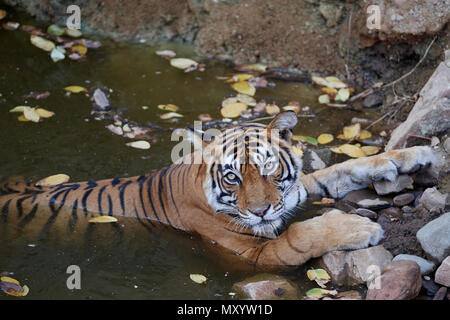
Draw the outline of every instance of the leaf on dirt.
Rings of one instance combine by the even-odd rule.
[[[55,113],[42,108],[34,108],[35,112],[42,118],[49,118],[55,115]]]
[[[190,274],[190,279],[194,282],[200,284],[205,284],[207,280],[207,279],[204,275],[198,274]]]
[[[241,81],[232,84],[231,87],[238,92],[244,94],[251,96],[255,95],[256,89],[246,81]]]
[[[26,119],[36,123],[39,122],[40,117],[38,113],[32,108],[25,108],[23,112],[23,115]]]
[[[142,150],[149,149],[150,147],[150,143],[144,140],[138,140],[140,141],[129,142],[131,143],[126,143],[126,147],[127,146],[139,149],[144,149]]]
[[[7,13],[5,10],[0,10],[0,20],[1,20],[6,17]]]
[[[118,221],[118,219],[114,217],[110,216],[97,216],[97,217],[89,219],[88,222],[91,223],[113,223]]]
[[[311,270],[308,270],[307,272],[307,276],[309,280],[316,281],[316,282],[321,288],[325,288],[325,284],[329,282],[331,279],[327,272],[323,269],[315,269]]]
[[[65,31],[66,35],[71,36],[69,37],[77,38],[82,36],[82,32],[80,30],[68,28],[65,28]]]
[[[321,134],[317,139],[318,143],[321,144],[326,144],[332,142],[334,139],[333,135],[324,133],[325,134]]]
[[[323,297],[326,296],[334,296],[338,293],[337,292],[336,290],[328,290],[321,288],[315,288],[307,291],[306,294],[309,298],[314,298],[318,299]]]
[[[311,78],[313,82],[321,86],[327,87],[330,88],[346,88],[347,86],[346,84],[339,79],[335,77],[328,77],[324,78],[316,76],[312,76]]]
[[[349,144],[344,144],[345,145],[341,145],[339,148],[342,153],[344,153],[353,158],[356,158],[365,157],[366,155],[358,146]]]
[[[172,58],[176,56],[176,53],[174,51],[170,50],[159,50],[155,52],[158,56],[167,57]]]
[[[158,108],[165,111],[170,111],[175,112],[179,110],[179,107],[173,104],[160,104],[162,105],[158,105]]]
[[[231,83],[237,82],[244,81],[248,80],[254,77],[255,76],[251,74],[247,74],[243,73],[241,74],[235,74],[231,77],[226,80],[226,82]]]
[[[376,154],[380,151],[381,148],[376,146],[364,146],[360,149],[368,156],[370,156]]]
[[[190,59],[184,58],[175,58],[170,60],[170,65],[176,68],[184,70],[191,67],[195,67],[199,64],[195,61]]]
[[[267,114],[272,115],[280,113],[280,109],[277,105],[273,104],[268,104],[266,107],[266,112]]]
[[[33,35],[32,34],[30,40],[33,45],[45,51],[51,52],[56,47],[55,44],[51,41],[39,36]]]
[[[360,130],[361,126],[360,123],[356,123],[356,124],[349,126],[343,128],[343,133],[345,141],[346,140],[352,140],[357,138],[360,134]]]
[[[182,118],[183,116],[184,115],[174,112],[170,112],[163,114],[159,117],[164,120],[175,118]]]
[[[345,102],[349,99],[350,95],[350,90],[347,88],[340,88],[338,92],[335,97],[335,101],[340,102]]]
[[[365,130],[361,130],[359,135],[359,139],[364,140],[364,139],[368,139],[372,137],[372,135],[369,131]]]
[[[330,99],[328,94],[323,94],[318,97],[318,102],[321,104],[326,104],[330,103]]]
[[[241,112],[247,109],[247,105],[243,103],[238,102],[236,103],[232,103],[227,105],[221,109],[221,113],[223,117],[228,118],[235,118],[240,116]]]
[[[57,175],[53,175],[40,180],[34,185],[39,186],[55,186],[60,184],[67,183],[70,179],[70,177],[68,175],[64,174],[55,174]]]
[[[64,90],[72,93],[89,92],[88,91],[86,88],[79,86],[75,86],[75,85],[73,86],[69,86],[64,88]]]
[[[321,90],[322,93],[329,95],[331,99],[335,99],[334,98],[338,92],[339,91],[335,88],[322,87]]]
[[[55,24],[51,24],[47,29],[47,33],[51,35],[60,36],[64,34],[65,33],[65,29]]]

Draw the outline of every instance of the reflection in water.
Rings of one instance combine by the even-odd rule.
[[[225,96],[234,93],[226,83],[215,78],[233,72],[231,67],[212,61],[206,61],[206,71],[186,73],[171,67],[166,60],[153,54],[156,49],[173,49],[181,56],[199,59],[193,55],[191,48],[174,44],[161,44],[156,47],[124,43],[120,44],[104,41],[104,47],[89,51],[86,62],[62,61],[54,64],[47,54],[31,45],[27,34],[19,31],[0,30],[0,37],[4,45],[0,47],[1,72],[0,77],[0,115],[1,139],[0,175],[40,178],[58,173],[66,173],[75,181],[139,175],[170,164],[171,132],[168,128],[190,126],[200,113],[209,113],[213,118],[220,119],[219,106]],[[0,271],[14,272],[14,277],[30,287],[30,298],[112,298],[135,299],[228,299],[232,284],[248,275],[217,263],[195,238],[185,235],[161,236],[161,231],[126,232],[132,221],[121,222],[118,226],[93,226],[87,234],[68,237],[63,233],[54,235],[52,230],[38,239],[20,232],[0,233]],[[109,88],[111,102],[123,112],[123,117],[141,123],[152,122],[165,129],[152,133],[158,141],[148,150],[131,149],[124,145],[131,140],[110,133],[105,127],[107,121],[95,121],[90,114],[92,106],[90,99],[83,94],[65,95],[63,88],[70,85]],[[318,90],[306,84],[278,82],[274,88],[258,89],[255,98],[274,102],[281,106],[294,99],[311,107],[317,117],[308,119],[303,118],[294,133],[315,136],[324,132],[337,133],[356,113],[326,108],[316,103]],[[7,111],[17,105],[40,106],[55,112],[56,116],[41,123],[20,122],[16,120],[17,114],[11,114]],[[66,270],[69,265],[79,265],[82,272],[82,290],[69,291],[66,286]],[[155,106],[169,103],[178,105],[184,117],[174,122],[159,120],[161,111]],[[305,266],[288,275],[305,290],[313,286],[305,277]],[[210,279],[204,287],[189,280],[190,272],[203,274]],[[47,99],[37,100],[22,98],[31,91],[52,93]],[[26,17],[19,16],[16,20],[36,25]],[[309,210],[303,217],[313,216],[316,209],[306,206]],[[150,106],[146,111],[141,106]]]

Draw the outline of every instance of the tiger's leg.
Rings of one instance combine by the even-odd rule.
[[[308,195],[318,195],[327,197],[338,198],[345,196],[348,192],[365,188],[375,181],[384,180],[394,181],[400,174],[405,174],[415,172],[436,162],[436,158],[432,149],[426,146],[418,146],[410,148],[390,151],[377,155],[369,157],[349,160],[312,173],[304,176],[301,180],[307,191]]]
[[[326,213],[321,216],[310,219],[303,222],[293,224],[282,234],[277,238],[266,242],[245,252],[244,256],[252,261],[258,268],[265,269],[277,269],[288,266],[297,266],[302,264],[311,258],[318,257],[330,251],[339,250],[361,249],[371,245],[375,245],[382,239],[383,233],[381,226],[364,217],[346,214],[339,210],[335,209]]]

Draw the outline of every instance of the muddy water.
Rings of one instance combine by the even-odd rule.
[[[29,35],[23,32],[0,30],[0,134],[0,175],[40,178],[57,173],[65,173],[71,176],[73,181],[139,175],[170,164],[170,152],[173,144],[170,140],[171,130],[154,131],[153,135],[158,141],[148,150],[137,150],[124,146],[129,140],[111,133],[104,127],[111,122],[95,120],[90,114],[92,107],[90,100],[83,94],[66,96],[63,88],[69,85],[79,85],[91,88],[98,86],[111,89],[111,102],[123,112],[123,117],[141,123],[152,123],[165,128],[190,126],[200,113],[209,113],[214,118],[220,118],[218,107],[225,96],[234,93],[226,83],[215,78],[232,72],[232,68],[219,62],[202,60],[194,55],[190,47],[167,43],[151,47],[144,44],[117,43],[104,41],[102,48],[88,51],[88,58],[85,62],[63,61],[54,64],[47,54],[29,43]],[[173,240],[163,237],[158,233],[145,232],[124,237],[117,237],[113,234],[98,235],[94,238],[71,241],[63,238],[55,239],[51,236],[31,241],[26,234],[17,236],[12,239],[3,237],[0,246],[0,271],[14,272],[14,277],[31,288],[30,297],[42,299],[59,298],[183,299],[230,299],[231,285],[249,275],[214,260],[196,240],[184,234]],[[352,117],[374,117],[367,114],[326,108],[315,103],[319,91],[308,84],[277,82],[274,88],[258,89],[255,98],[274,102],[281,106],[293,99],[311,108],[316,117],[302,119],[294,133],[313,136],[326,132],[337,134]],[[182,56],[206,63],[206,71],[186,73],[170,67],[168,62],[154,54],[155,49],[172,49]],[[7,113],[15,105],[38,105],[55,112],[56,116],[37,124],[17,121],[17,114]],[[160,120],[157,104],[173,103],[181,107],[180,111],[185,117],[176,122]],[[82,290],[68,290],[66,286],[66,270],[69,265],[79,265],[82,271]],[[314,286],[305,277],[306,266],[286,275],[300,286],[303,292]],[[38,101],[22,97],[31,91],[50,91],[50,97]],[[189,273],[202,273],[210,279],[206,285],[200,286],[189,280]],[[298,219],[313,216],[317,209],[307,205],[304,211],[298,211]],[[39,24],[26,16],[16,15],[13,19],[33,25]],[[150,106],[144,111],[141,106]],[[1,299],[9,298],[0,294]]]

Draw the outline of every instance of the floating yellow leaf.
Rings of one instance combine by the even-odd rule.
[[[204,276],[200,274],[190,274],[190,279],[195,282],[199,284],[205,284],[207,280],[208,279]]]
[[[333,296],[337,294],[337,291],[335,290],[328,290],[321,288],[315,288],[306,292],[306,295],[311,298],[322,298],[322,297],[330,295]]]
[[[229,83],[244,81],[249,80],[249,79],[254,77],[255,76],[251,74],[247,74],[243,73],[244,74],[235,74],[226,81]]]
[[[183,116],[184,115],[174,112],[170,112],[163,114],[159,117],[164,120],[165,120],[173,118],[182,118]]]
[[[294,153],[301,157],[303,156],[303,151],[299,148],[296,146],[292,146],[292,149]]]
[[[361,130],[359,137],[359,139],[368,139],[372,137],[372,135],[369,131],[365,130]]]
[[[87,221],[90,223],[111,223],[119,221],[117,219],[117,218],[110,216],[97,216],[99,217],[92,218]]]
[[[127,146],[139,149],[144,149],[142,150],[149,149],[150,147],[150,143],[146,141],[142,140],[138,140],[140,141],[129,142],[131,143],[126,143],[126,147]]]
[[[359,137],[360,133],[360,123],[356,123],[356,124],[350,126],[344,127],[343,131],[344,137],[347,140],[351,140],[356,138]]]
[[[20,282],[13,278],[5,276],[1,277],[0,276],[0,281],[5,282],[14,283],[12,284],[20,285]]]
[[[158,108],[165,111],[170,111],[175,112],[179,110],[179,107],[173,104],[165,104],[163,105],[158,105]]]
[[[40,180],[36,183],[36,186],[53,186],[65,183],[69,181],[70,179],[70,177],[68,175],[64,174],[55,174],[57,175],[53,175]]]
[[[322,87],[321,90],[322,93],[329,95],[333,97],[338,93],[336,92],[338,92],[336,88],[334,88]]]
[[[280,113],[280,109],[277,105],[273,104],[268,104],[266,107],[266,112],[267,114],[272,115]]]
[[[381,148],[376,146],[364,146],[360,148],[367,156],[373,155],[379,152]]]
[[[71,37],[78,38],[78,37],[82,36],[82,32],[81,31],[76,29],[66,28],[65,31],[66,34]]]
[[[25,118],[23,114],[18,117],[18,121],[24,122],[28,122],[31,120],[29,120],[26,118]]]
[[[333,135],[323,133],[325,134],[321,134],[317,139],[318,143],[321,144],[326,144],[332,142],[334,139]]]
[[[26,106],[17,106],[12,109],[8,111],[11,112],[19,112],[23,113],[25,109],[28,109],[26,108],[30,109],[32,107]]]
[[[328,94],[324,94],[319,96],[318,101],[321,104],[326,104],[330,103],[330,99]]]
[[[40,117],[39,115],[34,109],[30,108],[25,108],[24,110],[24,114],[23,114],[25,118],[33,122],[39,122]]]
[[[24,285],[23,288],[22,296],[26,296],[29,292],[29,287],[26,285]]]
[[[329,149],[333,152],[338,154],[342,154],[343,152],[341,151],[339,147],[330,147]]]
[[[319,85],[330,88],[344,88],[348,86],[339,79],[335,77],[328,77],[324,78],[316,76],[312,76],[311,78],[313,82]]]
[[[170,65],[176,68],[184,70],[185,69],[198,65],[199,64],[195,61],[190,59],[184,58],[175,58],[170,60]]]
[[[49,118],[53,116],[54,116],[55,113],[42,108],[36,108],[35,111],[41,118]]]
[[[228,118],[235,118],[240,116],[241,112],[247,109],[247,105],[243,103],[238,102],[236,103],[232,103],[227,105],[221,109],[221,113],[223,117]]]
[[[259,63],[254,63],[256,64],[246,64],[239,66],[238,65],[235,69],[239,71],[248,72],[264,72],[267,70],[267,66],[263,64]]]
[[[350,90],[347,88],[340,88],[338,92],[335,97],[335,101],[345,102],[349,99],[350,95]]]
[[[256,100],[252,97],[245,94],[243,94],[239,93],[236,97],[237,101],[245,104],[249,106],[255,106],[256,104]]]
[[[255,95],[256,89],[246,81],[241,81],[232,84],[231,87],[238,92],[244,94],[251,96]]]
[[[222,101],[222,107],[224,107],[230,104],[236,103],[239,102],[237,97],[229,97]]]
[[[366,155],[360,148],[354,145],[346,144],[339,146],[339,148],[343,154],[344,153],[351,157],[356,158],[365,157]]]
[[[31,36],[30,40],[33,45],[45,51],[51,52],[56,47],[54,43],[51,41],[36,35],[31,35]]]
[[[7,12],[4,10],[0,10],[0,20],[1,20],[6,17]]]
[[[87,92],[89,91],[85,88],[80,86],[75,86],[75,85],[73,86],[69,86],[64,88],[64,90],[74,93]]]
[[[76,52],[82,56],[85,56],[88,50],[87,47],[84,46],[80,44],[78,45],[76,45],[71,48],[72,52]]]
[[[300,106],[292,105],[288,105],[281,108],[285,111],[294,111],[297,115],[300,111]]]

